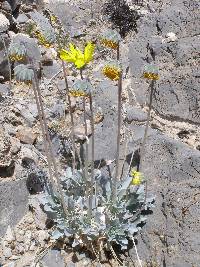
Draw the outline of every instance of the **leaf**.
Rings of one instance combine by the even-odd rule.
[[[19,65],[14,68],[14,72],[15,76],[18,81],[29,82],[31,82],[32,81],[34,77],[34,73],[32,69],[31,70],[29,65],[19,64],[21,65]]]
[[[57,240],[62,237],[64,237],[64,233],[61,232],[57,230],[56,229],[53,233],[52,231],[52,238],[56,240]]]
[[[118,195],[118,199],[121,200],[126,193],[128,188],[129,187],[132,180],[132,178],[133,177],[129,176],[123,181],[122,180],[122,184],[119,190]]]

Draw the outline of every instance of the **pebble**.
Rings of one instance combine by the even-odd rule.
[[[9,225],[6,232],[5,236],[5,240],[9,242],[9,243],[16,240],[15,239],[14,233],[10,226],[11,225]]]
[[[3,249],[3,253],[6,258],[10,258],[12,256],[12,252],[11,248],[6,247]]]
[[[27,127],[20,126],[18,129],[18,130],[16,134],[16,136],[22,143],[27,144],[33,144],[35,141],[37,137],[37,135],[33,133],[32,129]]]
[[[166,34],[166,38],[167,42],[174,42],[178,39],[175,33],[171,32],[170,32]]]

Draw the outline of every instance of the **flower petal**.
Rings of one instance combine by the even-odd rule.
[[[92,42],[89,42],[86,46],[85,48],[84,55],[85,62],[88,63],[93,59],[93,57],[95,46]]]

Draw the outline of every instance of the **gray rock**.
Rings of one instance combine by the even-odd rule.
[[[192,122],[197,124],[199,123],[200,111],[198,100],[200,96],[199,88],[198,62],[200,45],[198,36],[200,32],[197,25],[200,19],[198,10],[199,6],[199,2],[195,0],[191,0],[189,4],[182,0],[169,3],[165,0],[162,8],[157,9],[157,12],[147,14],[138,21],[138,32],[131,44],[129,53],[131,62],[135,64],[130,64],[133,86],[137,101],[142,105],[146,104],[148,100],[148,87],[146,83],[140,79],[147,62],[152,63],[154,59],[160,70],[160,78],[154,95],[153,106],[159,115],[165,118],[169,119]],[[173,42],[169,41],[168,35],[171,31],[176,37]],[[152,2],[152,7],[156,7],[156,3]]]
[[[200,167],[199,160],[200,152],[191,149],[187,146],[179,142],[157,133],[153,131],[148,138],[147,144],[145,148],[145,155],[143,161],[143,171],[148,183],[148,195],[156,195],[156,200],[155,207],[152,215],[148,216],[148,220],[138,239],[138,251],[143,252],[139,254],[144,262],[151,262],[151,259],[154,259],[158,266],[169,266],[171,267],[184,266],[188,267],[197,266],[200,261],[200,243],[197,237],[200,230],[200,224],[197,219],[200,215],[200,202],[194,197],[199,191],[199,173]]]
[[[9,95],[10,91],[9,86],[6,84],[0,84],[0,95],[4,96]]]
[[[17,22],[17,23],[21,24],[25,24],[29,19],[23,12],[21,15],[20,13],[16,20]]]
[[[0,33],[7,31],[9,29],[10,23],[9,21],[4,14],[0,13]]]
[[[0,211],[1,209],[0,216],[0,236],[4,235],[7,229],[8,225],[13,226],[15,226],[24,215],[25,213],[28,209],[28,192],[26,187],[26,183],[25,179],[21,180],[4,180],[0,182]]]
[[[126,115],[126,119],[130,124],[133,121],[143,122],[146,121],[147,118],[147,114],[143,111],[140,109],[133,106],[128,106],[126,109],[127,113]]]
[[[61,267],[65,267],[65,265],[63,257],[61,255],[60,251],[56,250],[52,250],[48,252],[49,253],[45,255],[41,261],[44,267],[54,267],[56,266]]]
[[[15,10],[17,6],[20,2],[19,0],[7,0],[7,1],[10,5],[13,11]]]

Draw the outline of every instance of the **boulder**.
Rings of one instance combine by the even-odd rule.
[[[199,178],[200,166],[199,162],[200,152],[192,149],[180,142],[174,140],[153,130],[149,135],[145,149],[143,161],[143,170],[144,176],[147,180],[148,188],[148,195],[154,195],[156,200],[152,215],[148,216],[147,223],[142,230],[138,239],[138,251],[143,262],[148,263],[155,264],[155,266],[167,266],[174,267],[181,266],[188,267],[197,266],[200,261],[200,243],[197,237],[200,230],[200,224],[198,218],[200,214],[199,189],[200,185]],[[140,142],[141,138],[136,138],[136,142]]]
[[[4,180],[0,181],[0,211],[1,209],[0,216],[0,236],[4,235],[7,229],[8,225],[13,226],[17,224],[21,219],[24,215],[28,209],[28,192],[26,187],[26,183],[25,179],[21,179],[23,180]]]
[[[156,64],[160,70],[160,79],[157,84],[153,102],[153,108],[163,118],[189,122],[198,124],[200,116],[200,109],[198,101],[200,94],[198,87],[200,80],[198,62],[200,45],[199,44],[199,30],[198,23],[200,19],[198,10],[200,3],[195,0],[191,0],[190,3],[180,0],[181,1],[168,3],[166,0],[156,10],[156,3],[151,3],[151,7],[155,8],[154,11],[149,12],[140,19],[138,23],[138,31],[130,45],[130,49],[129,53],[130,61],[135,63],[130,65],[133,86],[137,102],[143,106],[147,104],[148,98],[148,84],[141,80],[142,73],[147,62]]]

